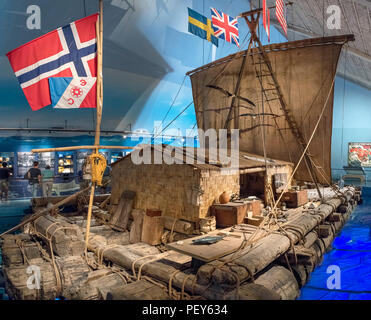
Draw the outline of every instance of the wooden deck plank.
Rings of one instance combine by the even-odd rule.
[[[176,242],[172,243],[166,245],[167,248],[181,253],[203,261],[208,262],[212,261],[234,252],[240,247],[244,239],[243,233],[241,232],[234,231],[218,242],[213,244],[205,245],[196,245],[192,244],[192,240],[200,239],[209,236],[215,236],[220,235],[223,233],[228,232],[233,228],[222,229],[216,230],[205,235],[199,236],[181,241]]]

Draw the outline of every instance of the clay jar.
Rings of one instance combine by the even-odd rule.
[[[230,195],[225,191],[220,195],[219,200],[220,204],[225,204],[229,202],[230,200]]]

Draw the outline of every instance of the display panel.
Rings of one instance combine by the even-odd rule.
[[[356,167],[371,167],[371,142],[367,143],[349,143],[349,149],[348,162],[349,166]]]
[[[20,176],[24,176],[29,169],[33,166],[33,163],[36,159],[36,155],[31,152],[18,152],[18,175]]]
[[[39,167],[41,168],[45,168],[48,164],[52,169],[54,168],[54,164],[55,154],[54,152],[48,152],[44,153],[39,153],[38,155]]]
[[[58,173],[61,174],[67,174],[74,173],[74,155],[69,153],[59,153],[58,156]]]
[[[1,153],[0,151],[0,165],[2,162],[6,162],[9,169],[12,169],[14,165],[14,154],[13,152],[9,152]]]

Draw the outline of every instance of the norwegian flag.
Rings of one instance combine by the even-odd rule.
[[[59,28],[27,43],[7,53],[9,61],[29,104],[33,111],[38,110],[52,103],[49,79],[70,79],[68,83],[71,83],[71,78],[82,78],[90,83],[94,83],[84,95],[84,100],[76,104],[75,101],[70,100],[70,107],[79,108],[96,108],[96,87],[94,77],[96,77],[96,23],[98,14],[94,14],[85,18],[75,21],[64,27]],[[59,96],[63,95],[62,91]]]
[[[268,37],[268,42],[270,42],[270,12],[266,2],[268,0],[263,0],[263,25]]]
[[[287,37],[287,23],[284,14],[284,5],[283,0],[276,0],[276,16],[281,25],[282,29],[283,29]]]
[[[214,35],[218,38],[220,38],[235,44],[239,47],[239,42],[238,23],[237,18],[233,18],[222,12],[214,8],[211,8],[212,22],[214,31]]]

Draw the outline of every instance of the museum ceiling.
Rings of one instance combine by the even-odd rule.
[[[371,90],[371,0],[290,0],[294,4],[287,7],[288,35],[288,40],[298,40],[307,38],[311,38],[344,34],[355,34],[355,42],[349,43],[349,47],[345,47],[339,63],[338,71],[339,75],[344,76],[348,79]],[[331,15],[327,13],[328,8],[333,5],[337,6],[341,9],[340,29],[328,29],[328,21]],[[271,13],[271,23],[279,27],[277,28],[281,33],[282,31],[278,21],[272,11]],[[273,6],[276,0],[268,0],[269,6]],[[255,7],[259,4],[259,0],[251,1]]]

